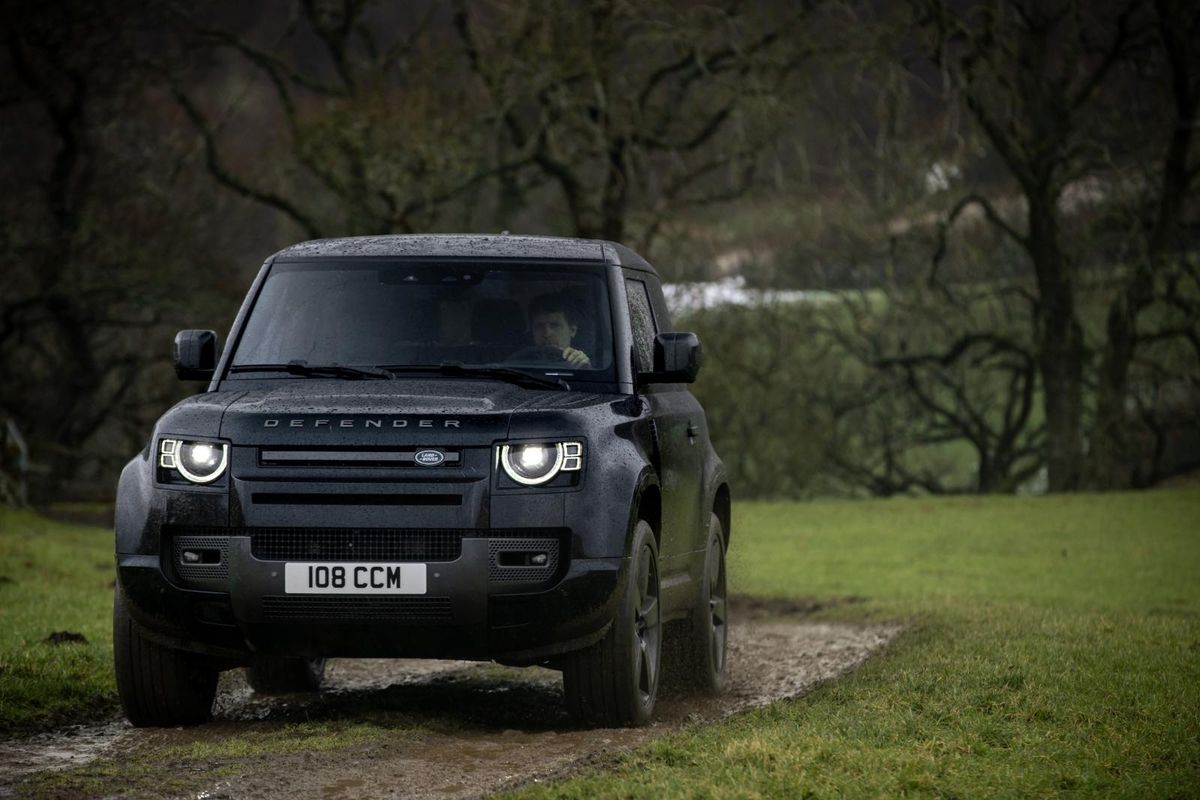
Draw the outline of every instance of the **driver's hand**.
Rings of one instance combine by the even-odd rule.
[[[563,349],[563,357],[573,368],[586,368],[591,366],[590,360],[586,354],[580,350],[568,347]]]

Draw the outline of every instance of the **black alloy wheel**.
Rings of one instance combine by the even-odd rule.
[[[728,603],[726,579],[725,549],[723,539],[719,534],[720,524],[717,520],[718,533],[710,536],[708,552],[706,559],[706,578],[708,585],[708,640],[710,660],[709,665],[715,676],[708,688],[717,692],[724,683],[727,665],[728,623]]]
[[[636,664],[635,668],[640,702],[652,708],[656,698],[660,668],[662,639],[661,606],[659,600],[660,583],[658,574],[656,554],[647,543],[642,548],[639,555],[637,572],[638,592],[635,608]]]
[[[668,657],[667,673],[664,677],[674,690],[717,695],[725,686],[728,668],[729,610],[726,571],[726,551],[723,525],[717,515],[711,514],[704,563],[689,618],[668,625],[668,642],[665,650]]]
[[[650,720],[657,700],[662,652],[663,631],[657,546],[653,529],[644,521],[639,521],[633,532],[628,570],[618,608],[608,632],[594,645],[566,656],[563,662],[563,687],[567,708],[575,721],[584,726],[633,726],[646,724]]]

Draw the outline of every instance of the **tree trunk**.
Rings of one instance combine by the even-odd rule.
[[[1096,418],[1091,435],[1091,447],[1089,451],[1089,483],[1096,489],[1112,489],[1127,488],[1135,483],[1136,453],[1126,407],[1126,398],[1128,390],[1128,370],[1135,347],[1134,327],[1137,310],[1123,292],[1110,307],[1107,318],[1107,339],[1097,383]]]
[[[1053,492],[1072,491],[1081,486],[1083,453],[1082,440],[1082,381],[1084,352],[1082,331],[1077,320],[1051,312],[1054,316],[1048,317],[1039,347],[1039,364],[1043,382],[1046,425],[1046,458],[1048,473],[1048,489]]]
[[[1080,488],[1083,471],[1083,374],[1085,350],[1082,328],[1077,317],[1072,276],[1058,242],[1056,194],[1044,185],[1026,193],[1029,203],[1028,244],[1039,286],[1040,306],[1040,335],[1037,343],[1039,368],[1042,379],[1046,434],[1046,457],[1049,490],[1053,492],[1070,491]]]

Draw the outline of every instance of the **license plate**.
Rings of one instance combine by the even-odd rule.
[[[424,594],[426,590],[426,564],[406,563],[401,564],[361,563],[338,562],[334,563],[286,563],[285,568],[285,592],[289,594]]]

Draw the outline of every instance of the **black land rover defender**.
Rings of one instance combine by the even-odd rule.
[[[574,239],[473,235],[368,237],[300,243],[269,258],[250,289],[219,359],[211,331],[182,331],[175,339],[175,366],[180,378],[210,380],[208,390],[176,405],[161,417],[145,450],[127,465],[120,478],[116,522],[115,669],[123,708],[134,725],[184,725],[209,719],[219,670],[243,666],[257,691],[298,691],[319,689],[326,657],[434,657],[560,668],[568,710],[583,724],[626,725],[647,722],[655,706],[664,646],[677,653],[677,676],[701,690],[717,691],[725,677],[727,622],[725,556],[730,534],[730,495],[723,466],[711,447],[703,411],[687,388],[700,367],[700,345],[693,334],[672,332],[659,277],[643,259],[620,244]]]

